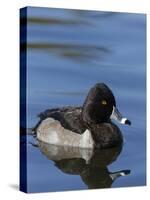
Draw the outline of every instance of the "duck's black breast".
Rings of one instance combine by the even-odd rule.
[[[68,107],[59,108],[51,109],[46,110],[38,115],[40,118],[40,120],[36,127],[37,129],[38,125],[45,119],[48,118],[52,118],[59,121],[64,128],[70,130],[79,134],[82,134],[86,129],[86,127],[85,127],[81,117],[82,107],[72,107],[68,106]]]
[[[98,124],[91,124],[90,130],[92,134],[92,136],[95,142],[95,146],[98,148],[109,148],[115,146],[122,145],[123,141],[122,133],[121,132],[118,126],[113,123],[110,121],[111,122],[107,122]]]

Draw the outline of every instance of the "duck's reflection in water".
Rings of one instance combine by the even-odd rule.
[[[86,149],[76,148],[64,146],[58,146],[47,144],[48,143],[39,142],[39,147],[42,153],[49,159],[53,161],[54,161],[56,167],[60,169],[63,172],[67,174],[74,175],[80,175],[83,181],[87,186],[87,187],[91,189],[94,188],[107,188],[111,187],[112,183],[119,177],[124,176],[130,174],[130,170],[122,170],[114,172],[109,171],[107,166],[115,161],[120,153],[122,149],[122,146],[118,146],[118,147],[100,150],[96,149]]]

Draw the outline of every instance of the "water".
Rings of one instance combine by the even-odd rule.
[[[53,158],[51,147],[45,146],[35,147],[31,143],[35,144],[38,142],[30,135],[28,136],[27,167],[28,192],[38,192],[70,190],[93,188],[139,186],[146,184],[146,82],[146,16],[143,14],[136,14],[105,12],[40,8],[28,8],[27,43],[28,47],[27,58],[28,81],[27,86],[28,127],[33,127],[38,121],[37,114],[45,110],[45,109],[68,105],[82,105],[89,89],[93,85],[98,82],[104,82],[111,88],[115,96],[119,110],[132,121],[132,127],[119,125],[124,137],[124,144],[122,150],[108,150],[96,153],[96,159],[93,157],[92,165],[81,158],[84,153],[78,152],[78,158],[62,158],[58,161],[56,161],[60,154]],[[110,172],[122,171],[120,170],[132,170],[125,176],[117,178],[113,181],[110,177]],[[63,151],[57,149],[58,154]]]

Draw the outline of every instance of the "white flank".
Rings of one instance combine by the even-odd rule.
[[[82,138],[81,138],[79,146],[83,148],[93,148],[94,143],[93,139],[91,135],[91,133],[87,128],[86,131],[82,134]]]
[[[48,118],[44,120],[43,120],[39,126],[37,130],[37,138],[41,141],[51,144],[62,146],[68,146],[84,148],[92,148],[94,147],[94,143],[93,139],[89,130],[86,130],[83,134],[79,134],[68,130],[62,127],[59,121],[55,120],[52,118]]]

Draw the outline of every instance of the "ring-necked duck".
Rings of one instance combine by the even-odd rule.
[[[93,147],[102,148],[107,148],[121,144],[123,139],[120,129],[110,120],[112,119],[116,120],[123,124],[127,124],[129,125],[132,123],[126,118],[122,117],[122,116],[116,107],[116,102],[113,94],[111,90],[103,83],[98,83],[91,88],[88,94],[82,107],[67,107],[52,109],[47,110],[39,114],[40,120],[37,125],[35,129],[37,136],[38,140],[48,143],[57,145],[81,147],[82,148],[95,148]]]

